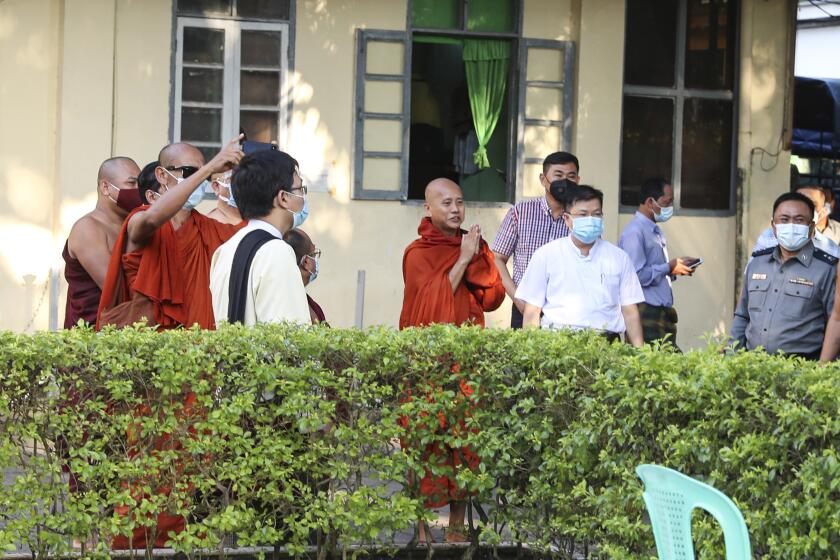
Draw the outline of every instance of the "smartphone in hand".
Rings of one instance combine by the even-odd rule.
[[[697,258],[688,262],[687,265],[691,270],[695,270],[704,262],[702,258]]]
[[[242,149],[245,154],[261,151],[268,150],[276,150],[278,149],[276,145],[269,143],[265,143],[261,142],[244,140],[242,143]]]

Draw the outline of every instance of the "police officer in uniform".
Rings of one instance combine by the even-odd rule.
[[[751,350],[762,346],[769,354],[778,352],[817,360],[820,356],[827,322],[833,308],[838,258],[813,246],[815,205],[808,197],[796,192],[782,194],[776,199],[773,209],[772,229],[779,243],[777,247],[771,247],[754,252],[746,270],[743,288],[732,326],[730,335],[741,347]]]

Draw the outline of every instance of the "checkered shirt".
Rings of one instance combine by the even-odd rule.
[[[537,249],[553,240],[568,236],[570,232],[562,216],[556,220],[552,217],[550,208],[544,196],[518,203],[509,210],[501,225],[497,235],[490,248],[493,252],[513,257],[513,282],[518,285],[523,276],[532,256]]]

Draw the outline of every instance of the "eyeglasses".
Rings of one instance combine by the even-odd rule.
[[[317,249],[311,253],[303,255],[300,260],[299,263],[300,266],[304,266],[306,259],[309,258],[315,261],[319,260],[322,254],[320,249]]]
[[[301,191],[304,196],[307,195],[308,191],[307,187],[304,185],[299,186],[301,187],[294,187],[289,191],[293,192],[297,191]]]
[[[198,171],[199,168],[194,166],[169,166],[164,169],[171,171],[182,171],[182,177],[186,179],[187,178]]]

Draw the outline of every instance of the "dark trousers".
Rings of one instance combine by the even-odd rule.
[[[678,318],[676,310],[672,307],[653,306],[645,303],[639,303],[638,307],[640,315],[644,341],[648,343],[666,338],[677,349],[676,342],[677,326]]]
[[[821,352],[822,351],[818,350],[810,353],[788,353],[784,355],[792,357],[800,357],[812,361],[819,361]]]
[[[523,325],[523,315],[515,305],[516,304],[512,305],[511,318],[511,329],[521,329]]]

